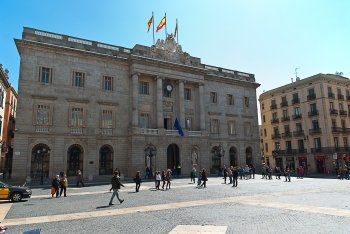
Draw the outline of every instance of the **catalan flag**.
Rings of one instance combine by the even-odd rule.
[[[152,16],[149,20],[147,24],[148,28],[148,33],[153,22],[153,14]]]
[[[157,32],[161,29],[162,29],[162,27],[166,25],[166,16],[164,16],[157,27],[156,33]]]

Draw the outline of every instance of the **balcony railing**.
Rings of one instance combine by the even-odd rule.
[[[309,134],[312,135],[318,134],[322,133],[321,128],[317,128],[315,129],[309,129]]]
[[[178,130],[165,130],[165,134],[168,135],[178,135]]]
[[[338,115],[338,110],[332,109],[330,109],[330,114],[333,115]]]
[[[71,127],[70,129],[70,133],[75,135],[79,135],[83,134],[83,128],[81,127]]]
[[[330,98],[334,99],[335,97],[334,93],[330,92],[328,92],[328,98]]]
[[[273,139],[280,139],[281,138],[281,134],[279,133],[274,133],[276,134],[272,134],[271,137]]]
[[[45,133],[49,132],[50,127],[47,125],[36,125],[35,128],[35,132],[41,133]]]
[[[335,133],[339,133],[343,132],[343,128],[337,127],[332,127],[332,132]]]
[[[315,93],[313,94],[309,94],[307,97],[307,99],[308,101],[316,99],[316,94]]]
[[[200,131],[188,131],[188,135],[191,136],[198,136],[198,137],[202,136],[202,132]],[[235,134],[230,134],[230,136],[233,136]]]
[[[344,100],[344,95],[340,94],[337,95],[339,100]]]
[[[339,113],[340,116],[347,116],[348,115],[347,111],[343,110],[340,110]]]
[[[292,101],[293,106],[295,104],[299,104],[300,103],[300,99],[298,98],[293,98]]]
[[[108,136],[112,136],[113,134],[113,129],[111,128],[102,128],[101,131],[101,135]]]
[[[311,153],[320,153],[318,152],[325,153],[331,153],[329,154],[336,153],[343,153],[350,152],[350,147],[321,147],[317,148],[311,148]]]
[[[276,150],[272,151],[272,155],[275,156],[280,156],[289,155],[293,155],[293,151],[292,149],[289,149],[285,150]]]
[[[296,137],[300,137],[304,136],[304,131],[302,130],[298,130],[300,131],[293,131],[293,136]]]
[[[302,114],[297,114],[299,115],[294,115],[292,116],[293,120],[302,119]]]
[[[299,148],[301,149],[297,149],[293,150],[293,153],[296,154],[303,154],[307,153],[307,149],[303,148]]]
[[[286,133],[282,133],[282,138],[291,138],[292,137],[292,133],[290,132],[284,132]]]
[[[277,104],[272,104],[270,107],[271,110],[276,109],[277,109]]]
[[[281,102],[280,106],[283,107],[287,107],[288,106],[288,102],[286,101],[282,101],[284,102]]]
[[[158,135],[159,132],[158,129],[151,129],[145,128],[141,128],[141,134],[150,135]]]
[[[308,111],[308,116],[318,116],[319,114],[318,110],[313,111],[309,112]]]
[[[273,119],[271,119],[271,123],[273,124],[274,123],[279,123],[279,119],[277,118]]]
[[[281,122],[283,122],[290,121],[290,117],[288,116],[284,116],[281,118]]]

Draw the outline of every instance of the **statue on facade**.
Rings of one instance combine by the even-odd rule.
[[[191,155],[191,159],[193,160],[191,160],[193,165],[197,165],[198,163],[198,155],[195,148],[194,150],[193,148]]]

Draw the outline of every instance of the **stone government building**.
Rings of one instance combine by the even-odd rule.
[[[135,45],[132,49],[25,27],[21,39],[14,39],[20,55],[19,92],[13,162],[13,177],[20,178],[30,176],[32,180],[45,180],[63,170],[72,177],[78,169],[83,171],[85,177],[91,179],[110,175],[114,168],[119,168],[123,175],[132,177],[138,169],[144,175],[147,165],[154,171],[170,168],[183,175],[189,175],[193,165],[198,169],[204,167],[212,173],[217,173],[218,169],[224,165],[260,164],[258,123],[256,89],[259,85],[252,74],[202,64],[200,58],[193,57],[183,51],[170,34],[166,40],[159,40],[152,46]],[[184,131],[183,138],[173,126],[177,117]]]

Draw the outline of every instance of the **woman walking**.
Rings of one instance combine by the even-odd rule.
[[[52,191],[51,193],[53,198],[54,194],[56,194],[56,198],[60,197],[59,196],[59,192],[60,184],[59,175],[56,175],[52,182],[52,183],[51,187],[54,189],[51,189],[55,191],[54,192]]]
[[[141,180],[140,171],[137,171],[135,176],[134,181],[136,184],[136,192],[139,192],[139,189],[141,184]]]
[[[193,168],[191,172],[190,179],[191,177],[191,184],[193,180],[193,183],[195,183],[196,174],[196,170],[193,166]]]
[[[163,170],[161,174],[161,179],[163,183],[162,184],[162,188],[164,191],[164,187],[166,182],[166,174],[164,170]]]
[[[60,196],[62,196],[62,192],[64,193],[64,197],[66,197],[66,191],[68,184],[67,175],[66,177],[65,173],[60,181],[60,185],[61,187],[60,192]]]
[[[238,168],[236,167],[234,167],[232,172],[233,182],[233,186],[231,187],[237,187],[238,183]]]
[[[171,181],[170,183],[171,179],[171,173],[172,173],[170,169],[168,169],[166,173],[166,183],[167,181],[166,185],[166,189],[168,189],[168,185],[170,190]]]
[[[156,190],[159,190],[160,188],[160,184],[162,177],[161,179],[161,175],[160,171],[157,171],[155,177],[155,184]]]

